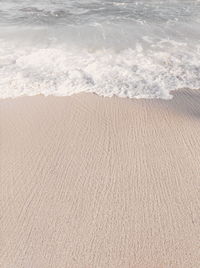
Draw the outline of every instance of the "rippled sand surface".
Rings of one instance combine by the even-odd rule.
[[[89,267],[152,268],[198,268],[200,258],[199,252],[200,212],[199,208],[200,164],[200,92],[183,90],[173,93],[175,97],[171,101],[151,100],[135,100],[116,98],[103,98],[90,94],[81,94],[70,97],[23,97],[15,99],[1,100],[1,150],[0,159],[1,163],[0,230],[1,234],[0,267],[9,268]]]

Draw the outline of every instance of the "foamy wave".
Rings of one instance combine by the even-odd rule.
[[[69,95],[80,92],[93,92],[100,95],[136,98],[171,98],[170,91],[181,88],[200,88],[200,6],[200,2],[195,0],[188,1],[176,0],[145,0],[137,1],[79,0],[69,1],[61,0],[57,1],[43,0],[34,1],[30,0],[1,0],[0,13],[0,98],[39,94],[50,95]]]
[[[162,98],[166,99],[170,98],[170,91],[179,88],[200,88],[200,54],[198,49],[189,51],[187,46],[183,44],[176,44],[165,50],[159,48],[166,44],[160,41],[155,48],[150,50],[145,50],[139,44],[133,49],[124,49],[120,51],[115,51],[111,49],[103,49],[89,52],[86,48],[81,50],[58,46],[47,48],[37,48],[28,46],[23,48],[9,47],[7,43],[0,47],[0,98],[15,97],[22,95],[34,95],[38,94],[63,96],[81,92],[93,92],[100,95],[107,96],[115,96],[134,98]]]

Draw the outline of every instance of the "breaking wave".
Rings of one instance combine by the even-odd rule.
[[[0,97],[3,98],[37,94],[65,96],[80,92],[93,92],[100,95],[136,98],[171,98],[170,91],[175,89],[186,88],[196,89],[200,87],[200,5],[199,1],[136,1],[71,1],[67,5],[64,0],[54,1],[47,0],[35,3],[31,1],[11,1],[2,1],[0,11],[1,16],[0,23]]]

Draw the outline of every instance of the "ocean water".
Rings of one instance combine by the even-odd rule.
[[[181,0],[88,0],[0,0],[0,98],[39,94],[50,95],[69,95],[80,92],[93,92],[100,95],[136,98],[162,98],[167,99],[171,98],[170,91],[183,88],[200,89],[200,0],[194,0],[185,1]]]

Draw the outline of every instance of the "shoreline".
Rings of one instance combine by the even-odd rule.
[[[174,98],[170,100],[125,99],[116,97],[108,98],[100,97],[91,93],[83,93],[67,97],[43,96],[21,97],[14,99],[0,100],[1,121],[1,151],[0,155],[2,188],[0,198],[1,220],[0,266],[7,268],[73,267],[154,268],[166,267],[175,268],[198,268],[199,258],[198,236],[200,231],[199,194],[200,138],[200,90],[182,90],[173,92]]]

